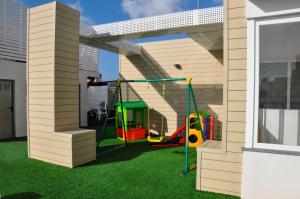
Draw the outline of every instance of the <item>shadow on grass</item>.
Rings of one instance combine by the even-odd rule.
[[[129,143],[125,146],[121,148],[121,145],[110,145],[104,146],[99,148],[97,159],[93,162],[89,163],[83,166],[92,166],[100,164],[112,163],[117,162],[128,161],[134,159],[143,154],[152,151],[156,151],[166,149],[166,147],[153,147],[146,141],[138,141],[140,142],[135,142]],[[108,153],[104,152],[106,151],[110,151]],[[103,152],[105,153],[100,153]]]
[[[187,153],[184,151],[180,151],[176,150],[176,151],[171,152],[175,154],[185,155]],[[189,155],[191,153],[189,150]]]
[[[0,143],[9,142],[25,141],[27,140],[27,137],[19,137],[17,138],[12,138],[8,139],[0,140]]]
[[[2,199],[38,199],[43,197],[39,194],[32,192],[22,192],[24,193],[19,193],[10,195],[4,196],[2,198],[0,197]]]

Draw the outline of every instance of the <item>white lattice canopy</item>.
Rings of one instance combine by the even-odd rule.
[[[93,26],[89,31],[81,32],[81,42],[95,47],[107,49],[111,51],[118,52],[124,54],[140,54],[140,49],[139,45],[128,42],[126,40],[149,37],[167,35],[185,33],[205,47],[210,50],[222,49],[223,33],[223,6],[179,12],[156,16],[129,20]]]

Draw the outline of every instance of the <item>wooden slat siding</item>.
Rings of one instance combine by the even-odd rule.
[[[222,160],[223,161],[215,160],[209,160],[203,159],[204,161],[202,163],[202,169],[214,170],[227,172],[231,172],[242,173],[238,171],[242,169],[242,163],[232,162],[226,162]],[[201,182],[206,181],[202,179]]]
[[[228,131],[227,134],[228,135],[227,140],[229,142],[236,142],[243,143],[245,139],[245,134],[243,133],[236,132],[232,132]]]
[[[227,181],[236,183],[240,183],[241,174],[240,173],[228,172],[221,171],[208,169],[202,169],[201,176],[202,178],[213,179],[224,181]]]
[[[193,77],[192,82],[199,109],[207,111],[210,114],[217,116],[216,129],[220,138],[220,131],[222,127],[222,113],[223,107],[222,103],[223,95],[223,64],[217,60],[222,60],[223,52],[218,50],[213,54],[209,52],[197,43],[191,39],[180,39],[174,40],[144,43],[141,44],[144,48],[150,59],[148,62],[139,56],[132,56],[127,58],[123,56],[120,57],[121,75],[126,79],[145,79],[169,77]],[[186,82],[177,82],[174,84],[170,83],[166,83],[166,92],[165,101],[162,97],[162,86],[158,83],[151,84],[145,83],[130,83],[129,86],[137,93],[137,97],[145,101],[150,107],[154,109],[150,114],[151,118],[151,129],[156,124],[156,130],[161,131],[161,114],[165,117],[164,124],[168,126],[163,130],[169,133],[174,132],[183,122],[183,117],[185,117],[186,101]],[[132,100],[132,96],[128,93],[124,93],[124,100]],[[183,70],[177,70],[173,64],[181,64]],[[160,70],[155,72],[155,69]],[[153,75],[153,72],[158,73]],[[158,111],[158,114],[153,113]]]
[[[54,45],[50,43],[48,44],[46,44],[42,46],[40,45],[34,46],[32,46],[29,48],[30,52],[28,53],[35,52],[40,52],[49,51],[53,51],[54,47]]]
[[[71,162],[72,160],[70,155],[60,154],[59,155],[59,150],[56,150],[56,148],[52,148],[50,151],[41,146],[37,148],[31,148],[31,153],[33,158],[45,161],[46,160],[48,159],[52,163],[60,162],[69,167],[73,167],[72,166]]]
[[[73,92],[62,92],[56,91],[55,94],[56,99],[73,99],[77,97],[78,97],[79,93],[79,91]]]
[[[207,160],[213,160],[225,162],[236,163],[242,163],[242,156],[238,153],[231,152],[227,152],[224,156],[224,154],[212,153],[203,153],[202,155],[202,159]],[[211,169],[216,170],[213,166]]]
[[[61,112],[56,114],[56,119],[61,119],[70,118],[74,116],[73,112]]]
[[[32,132],[31,135],[33,137],[35,137],[47,140],[53,140],[65,142],[69,142],[69,138],[72,137],[68,134],[58,133],[52,132],[48,132],[43,129],[38,131],[37,130]]]
[[[92,133],[90,132],[86,134],[81,134],[73,137],[73,142],[75,143],[85,141],[89,139],[91,139],[95,137],[96,136]]]
[[[227,151],[230,152],[236,153],[240,153],[244,144],[244,141],[240,142],[233,142],[227,141]]]
[[[71,47],[64,44],[59,43],[58,45],[55,45],[55,58],[57,61],[57,57],[64,60],[64,62],[69,61],[73,62],[69,67],[70,69],[74,68],[74,72],[71,71],[55,70],[55,90],[57,95],[58,91],[60,94],[55,96],[55,117],[60,114],[60,118],[55,120],[55,130],[58,131],[70,130],[71,129],[78,128],[79,124],[79,95],[76,95],[71,98],[63,94],[66,93],[79,93],[79,77],[78,73],[79,63],[79,45],[76,47]],[[78,44],[79,34],[79,15],[72,11],[64,8],[61,4],[57,4],[56,17],[56,33],[55,31],[56,38],[61,38],[66,39],[73,41]],[[65,66],[55,64],[55,66],[57,69]],[[67,114],[69,116],[64,118],[63,114]],[[66,76],[73,78],[65,79]],[[68,29],[69,26],[72,29]]]
[[[77,80],[77,74],[76,70],[75,72],[70,70],[66,70],[68,68],[63,69],[65,70],[58,70],[56,72],[56,80],[58,84],[62,81],[65,80],[65,81],[69,81],[69,79],[76,80]],[[68,73],[65,73],[66,72]]]
[[[227,130],[226,135],[226,153],[214,154],[215,153],[202,152],[200,165],[201,163],[200,189],[203,190],[240,196],[241,190],[242,158],[242,153],[241,148],[244,144],[245,131],[246,81],[246,47],[247,49],[246,35],[245,0],[227,0],[225,3],[225,14],[228,25],[227,30],[228,38],[223,38],[228,40],[228,49],[224,49],[228,56],[228,60],[223,60],[228,63],[227,73],[228,71],[227,94],[227,117],[226,126]]]
[[[41,134],[44,133],[49,133],[53,132],[53,126],[40,125],[38,124],[30,123],[29,127],[30,129],[30,133],[35,132],[40,132]]]
[[[72,125],[78,121],[78,117],[74,117],[75,116],[66,118],[61,119],[63,118],[56,119],[56,125],[60,126],[65,125]]]
[[[50,99],[48,98],[44,99],[40,98],[38,99],[32,98],[30,102],[28,103],[31,105],[46,105],[51,106],[49,105],[54,105],[54,100],[50,98]],[[78,100],[74,99],[57,99],[58,102],[63,105],[73,104],[74,105],[79,105]]]
[[[61,156],[69,157],[70,146],[69,148],[65,147],[64,148],[60,147],[56,147],[59,146],[63,146],[62,143],[57,143],[51,144],[43,142],[40,142],[40,140],[31,139],[31,149],[34,150],[39,150],[44,152],[51,153]],[[66,145],[71,146],[69,143],[66,143]],[[70,162],[69,160],[68,162]]]
[[[37,160],[38,160],[51,163],[54,164],[63,166],[68,167],[72,168],[71,167],[73,166],[69,163],[68,163],[61,161],[54,160],[54,159],[50,157],[48,159],[48,154],[46,153],[42,153],[34,151],[31,152],[33,153],[32,158],[33,158]]]
[[[60,140],[55,140],[49,139],[47,140],[42,138],[36,137],[31,137],[31,144],[34,143],[41,145],[55,147],[57,148],[70,150],[71,148],[71,144],[70,146],[69,142],[64,141]]]
[[[228,89],[232,91],[242,91],[246,89],[246,84],[245,80],[237,80],[235,81],[229,81],[228,84]]]
[[[51,131],[48,133],[40,131],[37,131],[31,128],[30,137],[30,150],[31,158],[33,158],[65,166],[70,167],[72,167],[71,148],[71,136],[62,134],[54,133],[55,132]]]
[[[31,101],[27,102],[29,103],[30,107],[29,108],[30,111],[42,112],[42,113],[44,112],[53,113],[54,106],[40,105],[35,105],[31,104],[30,105]],[[43,92],[38,93],[41,95],[42,93]]]
[[[237,91],[233,90],[235,91],[228,90],[228,97],[229,101],[240,101],[238,102],[243,101],[243,103],[246,99],[246,91]]]
[[[228,122],[245,122],[245,112],[240,112],[228,111]]]
[[[72,149],[73,167],[80,165],[84,163],[92,161],[96,159],[96,155],[95,151],[96,145],[95,139],[96,141],[96,135],[91,130],[91,132],[84,134],[74,136],[72,142]]]
[[[29,31],[28,42],[29,49],[28,52],[28,94],[29,157],[68,167],[73,167],[96,159],[96,155],[95,130],[78,130],[79,100],[78,80],[79,76],[78,70],[79,66],[78,59],[78,55],[79,43],[77,42],[79,37],[79,16],[78,12],[68,8],[57,2],[53,2],[44,6],[34,8],[29,11],[29,20],[28,27]],[[65,33],[61,25],[56,24],[61,21],[64,23],[72,23],[72,33]],[[77,26],[77,32],[73,31]],[[67,13],[65,13],[57,14],[63,11]],[[69,130],[56,132],[59,130]],[[65,42],[67,36],[68,42]],[[62,20],[63,17],[68,18]]]
[[[51,43],[51,39],[47,38],[46,38],[42,40],[32,41],[29,46],[31,48],[32,47],[41,46],[42,45]]]
[[[244,112],[246,111],[245,107],[246,108],[244,104],[244,101],[232,101],[228,102],[229,109],[227,110],[232,111],[237,111]]]
[[[215,188],[211,188],[203,187],[202,188],[203,191],[212,192],[221,193],[229,195],[239,195],[239,193],[227,191],[225,190],[220,190]]]
[[[46,118],[51,118],[52,116],[52,114],[51,113],[43,112],[44,113],[32,111],[30,113],[30,117],[37,118],[43,118],[41,119]]]
[[[51,126],[53,125],[53,121],[51,119],[47,118],[46,119],[38,118],[31,117],[31,123],[34,124],[38,125]]]
[[[228,16],[229,19],[241,18],[241,16],[245,16],[245,11],[244,7],[236,7],[238,8],[229,9]]]
[[[218,180],[211,179],[205,178],[206,180],[201,182],[201,186],[202,186],[204,191],[208,191],[208,190],[212,192],[217,192],[226,194],[237,195],[237,196],[240,195],[241,189],[240,190],[241,184],[239,183],[226,181]]]
[[[245,124],[244,122],[240,122],[234,121],[235,122],[228,121],[228,131],[231,132],[235,132],[244,133],[245,131],[244,126],[245,128]]]
[[[53,80],[50,79],[42,85],[35,84],[36,82],[43,78],[52,77],[54,76],[53,66],[52,64],[54,59],[53,44],[50,43],[41,45],[44,40],[53,41],[55,36],[54,29],[54,9],[52,4],[47,4],[49,5],[42,6],[38,8],[29,10],[29,16],[28,31],[30,35],[28,37],[28,75],[29,79],[28,84],[28,97],[29,119],[28,119],[30,131],[31,131],[30,135],[34,134],[34,132],[38,132],[42,134],[46,132],[54,132],[53,124],[54,126],[54,103],[49,103],[49,100],[41,100],[45,91],[49,92],[50,96],[54,94]],[[30,155],[33,156],[34,155],[33,150],[30,142]],[[47,117],[40,118],[39,114],[47,113]],[[38,65],[47,63],[38,70],[35,70]],[[32,110],[36,115],[31,114]],[[43,25],[48,23],[48,26]],[[35,147],[35,151],[38,149]],[[28,140],[31,142],[31,139]]]
[[[78,160],[76,161],[80,161],[80,159],[83,159],[85,155],[87,155],[92,154],[95,149],[96,145],[96,143],[91,143],[89,140],[88,144],[87,144],[82,147],[73,148],[73,153],[76,154],[72,157]]]
[[[93,138],[87,136],[85,137],[78,138],[76,142],[74,140],[73,142],[74,146],[73,147],[73,151],[77,150],[78,151],[84,151],[85,149],[83,148],[88,147],[94,146],[96,142],[95,143],[91,143],[91,139]]]

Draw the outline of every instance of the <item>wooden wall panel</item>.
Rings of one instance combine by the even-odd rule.
[[[49,92],[50,94],[54,94],[54,87],[50,85],[54,85],[54,80],[50,77],[54,77],[53,65],[48,64],[44,67],[39,66],[39,64],[53,62],[54,58],[54,51],[52,50],[54,45],[49,44],[41,45],[35,45],[38,44],[43,43],[43,40],[53,41],[55,36],[54,27],[54,20],[55,22],[53,4],[49,4],[35,9],[29,9],[28,27],[28,47],[28,77],[29,79],[28,84],[28,88],[29,120],[29,128],[34,131],[42,133],[45,131],[49,132],[54,131],[53,124],[54,126],[54,105],[53,100],[47,100],[43,99],[43,92]],[[48,79],[48,81],[44,83],[40,83],[42,79]],[[46,113],[47,117],[40,116]],[[36,70],[37,66],[40,69]],[[42,24],[49,24],[46,26]],[[40,82],[37,84],[36,82]]]
[[[69,167],[74,167],[96,159],[96,152],[95,131],[79,129],[79,42],[79,13],[76,11],[57,2],[53,2],[48,4],[29,9],[28,14],[28,63],[28,128],[29,126],[28,141],[29,157],[56,164]]]
[[[201,175],[196,177],[200,178],[198,187],[202,190],[210,191],[240,196],[241,192],[242,159],[242,147],[244,144],[245,133],[246,87],[246,70],[247,66],[246,61],[247,36],[245,13],[245,0],[228,0],[224,2],[225,15],[224,20],[226,36],[224,39],[227,47],[224,51],[227,55],[228,60],[223,61],[227,63],[226,66],[228,81],[223,84],[227,84],[226,97],[227,104],[226,139],[223,144],[225,144],[225,151],[217,154],[205,152],[198,154],[198,160],[199,162]]]
[[[65,62],[69,61],[74,63],[70,65],[70,68],[74,68],[74,72],[70,71],[55,70],[55,91],[60,93],[59,95],[55,95],[55,116],[60,115],[60,119],[55,120],[55,127],[56,131],[61,131],[73,129],[78,128],[79,124],[79,95],[70,97],[68,97],[68,93],[72,92],[79,93],[79,77],[78,73],[79,63],[79,14],[71,9],[61,5],[62,4],[57,4],[56,17],[56,38],[67,39],[73,41],[73,43],[77,43],[77,46],[70,47],[64,44],[55,45],[55,59],[58,57]],[[63,114],[67,114],[69,119],[61,120]],[[54,66],[57,68],[65,67],[57,64]],[[70,79],[65,79],[66,75],[68,77],[73,77]]]

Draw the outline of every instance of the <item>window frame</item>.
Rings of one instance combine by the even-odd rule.
[[[259,44],[260,36],[260,27],[266,25],[271,25],[282,24],[287,23],[300,22],[300,15],[296,16],[286,16],[266,18],[259,20],[254,19],[247,21],[248,34],[248,49],[247,53],[248,57],[247,66],[248,64],[247,77],[247,94],[246,117],[246,147],[261,149],[279,150],[300,152],[300,146],[292,146],[280,144],[262,143],[258,143],[258,123],[259,101],[259,68],[260,48]],[[292,60],[289,61],[292,62]]]

